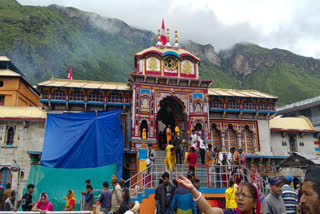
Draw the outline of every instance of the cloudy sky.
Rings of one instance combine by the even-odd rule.
[[[203,44],[211,43],[217,50],[228,48],[238,42],[251,42],[269,48],[277,48],[286,49],[300,55],[320,58],[320,1],[312,0],[195,0],[104,0],[17,0],[24,5],[39,5],[46,6],[50,4],[58,4],[64,6],[72,6],[82,10],[94,12],[107,17],[118,18],[133,26],[146,29],[156,33],[161,24],[162,17],[165,21],[166,27],[170,27],[172,36],[175,28],[179,31],[179,40],[191,40]]]

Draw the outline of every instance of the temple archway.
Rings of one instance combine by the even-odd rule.
[[[183,104],[179,99],[174,96],[170,96],[163,98],[160,102],[160,109],[157,113],[157,131],[159,147],[164,148],[166,144],[166,129],[170,124],[171,128],[171,132],[174,133],[175,130],[174,130],[177,125],[180,129],[180,133],[182,137],[185,137],[186,133],[186,119],[185,108]]]

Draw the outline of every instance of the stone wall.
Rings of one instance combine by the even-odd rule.
[[[1,147],[0,158],[0,167],[10,167],[14,159],[20,165],[21,169],[24,174],[24,178],[20,180],[19,199],[22,195],[22,190],[27,182],[28,177],[30,169],[30,160],[27,151],[42,151],[45,129],[45,121],[26,121],[28,122],[20,121],[0,121],[0,143]],[[11,126],[15,127],[14,141],[13,145],[6,145],[6,126]],[[17,184],[18,172],[12,172],[12,189],[17,189]]]
[[[258,131],[260,147],[260,151],[256,153],[258,154],[256,155],[272,155],[270,147],[270,139],[271,139],[269,126],[268,121],[269,120],[258,120]]]
[[[279,156],[289,156],[292,151],[290,150],[289,135],[293,135],[296,136],[296,144],[297,152],[305,153],[310,154],[316,154],[315,149],[316,145],[314,144],[315,138],[313,137],[313,133],[304,133],[301,137],[300,133],[293,133],[283,134],[279,132],[271,132],[271,141],[272,151],[274,155]],[[286,145],[282,145],[282,142],[286,141]],[[300,144],[300,142],[302,143],[304,144]]]

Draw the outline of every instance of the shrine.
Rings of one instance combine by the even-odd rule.
[[[174,43],[170,44],[169,28],[165,30],[163,22],[162,30],[158,29],[158,42],[153,46],[135,54],[134,58],[135,70],[129,73],[128,83],[115,83],[95,81],[55,79],[50,79],[37,85],[41,93],[41,102],[44,108],[49,111],[105,111],[113,109],[122,109],[121,120],[124,137],[125,160],[128,161],[131,175],[140,170],[136,161],[137,157],[136,153],[142,145],[151,144],[154,149],[163,149],[166,143],[166,130],[170,125],[172,132],[177,129],[185,141],[190,141],[191,132],[192,128],[201,132],[204,139],[207,143],[213,144],[213,148],[220,147],[223,152],[228,152],[231,147],[240,148],[247,154],[248,162],[251,166],[260,166],[261,171],[270,171],[271,165],[275,170],[284,156],[274,156],[270,148],[270,132],[268,122],[272,115],[276,114],[275,107],[277,97],[254,90],[242,90],[214,88],[214,81],[201,79],[199,67],[201,60],[196,56],[180,47],[178,40],[178,32],[175,30]]]

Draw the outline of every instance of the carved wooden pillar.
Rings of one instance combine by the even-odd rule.
[[[254,150],[255,154],[258,150],[257,149],[256,134],[256,133],[253,133],[252,136],[252,138]]]
[[[239,130],[237,133],[237,138],[238,148],[242,148],[241,137],[241,133]]]
[[[221,140],[222,146],[221,150],[222,152],[226,152],[225,141],[225,132],[221,132]]]

